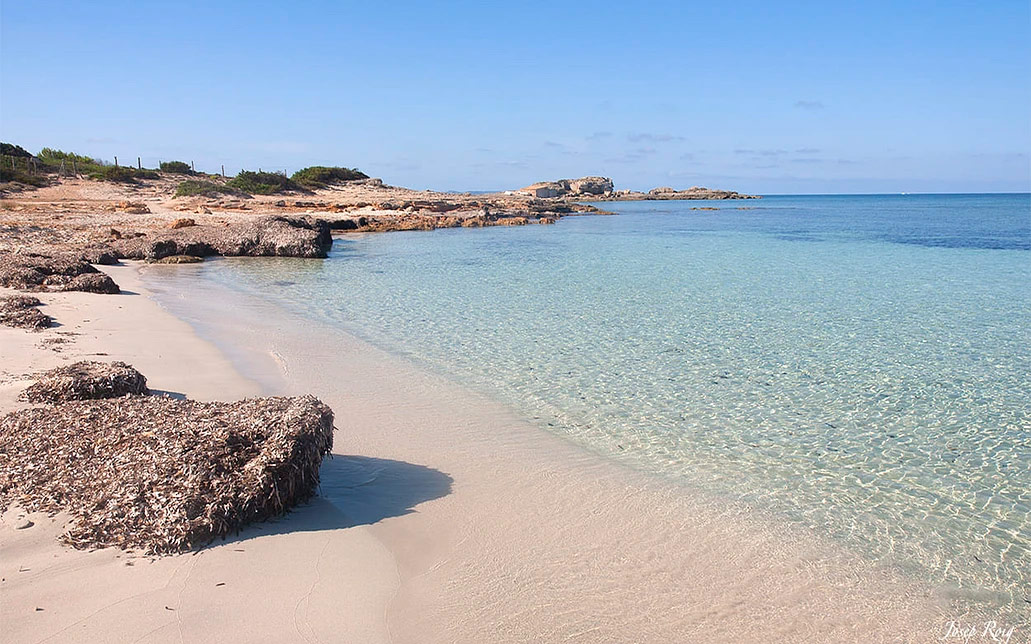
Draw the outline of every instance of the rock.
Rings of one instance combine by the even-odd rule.
[[[265,217],[250,222],[220,226],[198,226],[160,232],[146,239],[120,240],[115,247],[124,257],[152,261],[174,255],[188,255],[203,257],[211,255],[234,256],[275,256],[325,258],[332,244],[332,238],[329,226],[325,221],[318,219],[297,218],[277,215]]]
[[[538,219],[538,223],[544,225],[550,225],[556,223],[556,219],[553,217],[541,217]]]
[[[161,264],[180,264],[199,263],[204,261],[202,257],[187,255],[171,255],[154,260],[150,263]]]
[[[590,176],[568,181],[570,193],[574,196],[587,195],[600,195],[612,193],[614,188],[613,182],[610,178],[594,176]]]
[[[23,392],[22,398],[32,403],[56,403],[74,400],[89,400],[120,397],[131,394],[136,395],[144,395],[148,393],[145,376],[126,363],[118,362],[107,363],[90,361],[82,361],[73,364],[48,371],[41,374],[36,382]]]
[[[61,280],[51,281],[55,278],[48,278],[44,283],[47,285],[53,286],[55,291],[79,291],[96,293],[101,294],[116,294],[120,292],[118,285],[113,281],[111,277],[103,273],[98,272],[96,273],[82,274],[67,280]]]
[[[38,298],[24,295],[11,295],[0,298],[0,323],[9,326],[34,330],[41,330],[52,326],[52,319],[37,308],[42,304]]]
[[[656,195],[667,194],[677,192],[671,187],[659,187],[649,190],[648,194],[652,195]]]
[[[17,530],[22,530],[30,528],[34,526],[34,522],[26,518],[22,518],[15,523],[14,528]],[[36,608],[37,612],[42,609]]]
[[[111,238],[116,240],[122,238],[122,236],[121,232],[116,229],[112,228],[111,228],[109,233]]]
[[[139,202],[123,201],[115,204],[114,206],[115,210],[121,211],[130,214],[147,214],[152,213],[146,204]]]
[[[26,309],[0,313],[0,324],[17,328],[23,328],[38,331],[52,326],[53,322],[51,318],[36,308],[30,308]]]
[[[178,229],[190,227],[195,226],[196,224],[195,220],[191,218],[177,218],[169,224],[168,228],[173,229]]]
[[[69,253],[56,253],[52,255],[46,255],[35,253],[16,253],[0,251],[0,285],[11,288],[45,290],[49,287],[53,290],[81,290],[102,293],[118,293],[118,287],[109,276],[98,271],[80,255]]]
[[[188,551],[235,532],[247,524],[278,516],[311,497],[318,486],[321,462],[333,445],[333,412],[313,396],[250,399],[232,402],[199,402],[155,396],[134,396],[115,400],[76,401],[12,412],[0,419],[0,451],[4,461],[0,473],[0,510],[16,501],[28,511],[67,512],[72,519],[62,540],[77,548],[107,547],[137,548],[156,554]]]

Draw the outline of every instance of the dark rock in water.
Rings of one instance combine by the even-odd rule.
[[[141,548],[151,553],[174,553],[200,547],[249,523],[277,516],[312,496],[318,483],[320,465],[333,443],[333,411],[314,397],[257,398],[234,402],[199,402],[152,396],[69,402],[54,406],[17,411],[0,418],[0,510],[16,501],[28,511],[68,512],[73,519],[63,540],[77,548],[107,547]]]
[[[174,255],[190,255],[201,257],[212,255],[233,256],[276,256],[318,258],[325,258],[332,244],[330,229],[326,221],[282,216],[269,216],[245,223],[226,226],[195,226],[174,230],[160,231],[144,238],[124,239],[113,242],[113,247],[127,258],[136,259],[155,260]]]
[[[88,400],[121,397],[127,395],[145,395],[148,391],[145,377],[139,372],[126,363],[118,362],[107,363],[91,361],[82,361],[73,364],[48,371],[41,374],[37,381],[23,392],[22,397],[29,402],[40,403],[56,403],[75,400]]]
[[[34,330],[41,330],[52,326],[52,319],[37,308],[42,304],[38,298],[25,295],[12,295],[0,298],[0,323],[9,326]]]

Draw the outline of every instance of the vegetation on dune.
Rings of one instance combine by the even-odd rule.
[[[215,176],[195,171],[186,161],[163,161],[158,166],[161,172],[191,176],[195,178],[182,181],[177,187],[175,197],[199,195],[213,197],[224,194],[246,195],[251,194],[268,195],[286,192],[305,192],[337,183],[368,179],[368,175],[355,168],[331,166],[311,166],[302,169],[289,176],[282,172],[242,171],[224,185],[207,180]],[[17,182],[38,187],[48,185],[50,179],[47,175],[84,175],[95,180],[126,183],[159,178],[157,171],[126,166],[111,165],[101,159],[53,148],[43,148],[36,156],[17,144],[3,142],[0,146],[0,182]]]
[[[196,180],[187,180],[180,183],[176,190],[175,196],[180,197],[195,196],[216,197],[222,194],[228,194],[232,195],[239,194],[238,190],[226,185],[222,185],[208,181]]]
[[[0,142],[0,155],[18,157],[31,157],[32,155],[20,146],[13,144],[4,142]]]
[[[324,187],[329,184],[364,179],[369,179],[368,175],[355,168],[315,166],[311,166],[298,171],[291,176],[291,180],[299,185],[311,188],[317,188]]]
[[[195,173],[189,164],[181,161],[169,161],[159,163],[159,169],[163,172],[192,175]]]
[[[133,183],[140,179],[158,179],[159,175],[155,171],[144,169],[141,170],[123,166],[103,166],[98,170],[89,174],[89,178],[96,180],[115,182]]]
[[[299,191],[303,189],[284,174],[265,172],[241,171],[231,180],[226,185],[251,194],[260,194],[265,195],[289,191]]]
[[[11,168],[7,157],[5,157],[4,162],[0,163],[0,183],[16,182],[37,187],[43,187],[49,184],[46,175],[36,174],[31,174],[26,171]]]

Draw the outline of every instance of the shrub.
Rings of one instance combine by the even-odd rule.
[[[51,164],[55,162],[59,164],[62,161],[70,162],[74,161],[78,164],[104,165],[102,161],[74,153],[48,148],[43,148],[38,155],[38,158],[45,163]]]
[[[155,179],[160,178],[158,174],[152,170],[138,170],[130,167],[120,166],[105,166],[89,175],[91,179],[115,182],[121,182],[132,183],[139,179]]]
[[[0,164],[0,183],[16,182],[37,187],[43,187],[48,185],[48,180],[45,176],[30,174],[21,170],[12,169]]]
[[[31,157],[32,155],[20,146],[8,143],[0,142],[0,155],[6,156],[25,157]]]
[[[367,179],[367,175],[355,168],[312,166],[298,171],[291,176],[291,180],[300,185],[312,188],[324,187],[328,184],[339,182]]]
[[[70,166],[74,163],[76,170],[81,173],[88,174],[101,172],[106,166],[103,161],[79,154],[48,148],[43,148],[38,155],[38,158],[41,163],[52,171],[60,168],[64,164],[66,169],[70,169]]]
[[[253,194],[261,194],[265,195],[294,190],[301,190],[299,186],[284,174],[264,172],[241,171],[231,180],[226,185]]]
[[[231,187],[207,181],[193,180],[188,180],[180,183],[177,188],[175,195],[176,197],[197,196],[216,197],[222,194],[236,194],[239,192]]]
[[[159,165],[159,169],[164,172],[192,175],[194,172],[189,164],[181,161],[170,161],[168,162],[161,162]]]

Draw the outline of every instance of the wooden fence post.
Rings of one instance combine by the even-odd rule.
[[[221,173],[223,177],[224,179],[226,175],[225,176],[224,163],[221,167]]]
[[[191,171],[195,172],[195,168],[194,161],[191,160]]]
[[[118,159],[116,155],[114,158],[114,163],[115,167],[118,167]]]
[[[138,156],[138,169],[142,169],[141,160],[140,156],[139,158]]]

